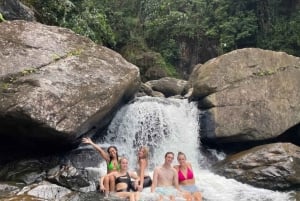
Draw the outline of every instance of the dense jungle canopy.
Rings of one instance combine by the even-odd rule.
[[[300,0],[22,0],[24,4],[33,9],[39,22],[50,25],[55,25],[69,28],[78,33],[86,36],[98,43],[120,52],[126,59],[139,66],[144,80],[151,79],[151,75],[147,76],[147,70],[153,66],[163,69],[163,73],[155,72],[158,77],[164,75],[187,78],[195,64],[202,63],[214,57],[236,49],[247,47],[255,47],[278,51],[283,51],[296,56],[300,56]]]

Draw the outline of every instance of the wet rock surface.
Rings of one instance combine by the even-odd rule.
[[[276,190],[287,190],[300,188],[300,147],[297,146],[290,143],[276,143],[272,144],[258,146],[248,150],[229,156],[223,161],[216,164],[214,168],[216,173],[223,175],[229,178],[233,178],[241,182],[250,184],[254,186]]]

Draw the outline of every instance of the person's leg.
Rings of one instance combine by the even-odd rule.
[[[130,192],[129,199],[131,201],[136,201],[135,196],[136,195],[132,192]]]
[[[99,179],[99,191],[101,192],[105,189],[101,189],[104,187],[101,187],[101,176]]]
[[[175,196],[171,195],[170,197],[170,201],[175,201]]]
[[[195,192],[193,195],[193,196],[195,200],[196,201],[202,201],[202,194],[199,192]]]
[[[135,196],[133,192],[117,192],[116,195],[121,198],[129,198],[129,201],[136,201],[135,198]]]
[[[109,178],[109,190],[110,192],[114,192],[115,190],[115,178],[112,174]]]
[[[192,201],[192,199],[193,197],[191,193],[187,192],[183,192],[182,195],[183,199],[184,197],[186,201]]]
[[[138,201],[140,198],[140,192],[138,191],[136,192],[134,192],[134,196],[136,201]]]
[[[110,187],[109,189],[109,183],[110,181],[108,176],[105,176],[103,181],[104,189],[105,196],[108,196],[109,192]]]

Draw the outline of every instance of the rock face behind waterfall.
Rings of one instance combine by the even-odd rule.
[[[230,156],[215,166],[215,171],[218,173],[245,183],[251,184],[251,185],[259,187],[272,189],[277,190],[285,190],[294,188],[295,190],[300,184],[300,147],[294,145],[290,143],[273,143],[273,144],[257,146],[257,147]]]
[[[252,48],[247,48],[234,51],[211,60],[195,69],[191,77],[190,81],[193,87],[192,99],[199,100],[199,106],[205,111],[201,117],[201,136],[203,140],[209,142],[224,143],[258,141],[276,138],[291,128],[294,136],[299,143],[300,103],[300,58],[289,55],[285,53]]]
[[[67,29],[43,25],[38,23],[21,21],[0,22],[0,88],[0,123],[0,129],[1,143],[8,144],[12,142],[14,147],[21,145],[28,148],[38,146],[43,147],[47,146],[54,149],[88,131],[92,128],[101,129],[107,124],[114,110],[124,101],[129,100],[138,89],[140,84],[138,68],[127,61],[117,53],[104,47],[98,45],[86,38],[78,35]]]

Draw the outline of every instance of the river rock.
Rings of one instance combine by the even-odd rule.
[[[45,163],[41,160],[35,159],[22,159],[24,160],[14,161],[6,164],[2,166],[1,165],[0,174],[0,180],[5,181],[12,181],[21,183],[26,184],[30,184],[35,183],[41,181],[46,177],[46,173],[45,171],[49,165]]]
[[[78,197],[78,194],[75,193],[66,188],[59,186],[58,185],[49,183],[49,182],[44,181],[39,183],[24,187],[17,195],[20,196],[31,196],[51,201],[66,200],[80,200],[73,197]]]
[[[168,97],[178,95],[185,95],[183,94],[185,91],[185,86],[186,86],[188,82],[184,80],[168,77],[163,77],[163,78],[156,80],[152,80],[145,83],[147,85],[154,91],[160,92],[160,93],[164,94],[165,97]]]
[[[296,197],[295,195],[296,199],[296,200],[300,200],[300,191],[296,191]]]
[[[10,145],[14,148],[26,147],[25,151],[35,147],[42,149],[46,148],[53,151],[59,148],[65,148],[67,143],[74,141],[83,134],[92,130],[100,130],[106,126],[112,117],[113,113],[125,102],[131,99],[135,93],[139,89],[140,81],[138,68],[124,59],[121,55],[105,47],[96,44],[87,38],[76,34],[68,29],[52,26],[48,26],[35,22],[17,21],[8,21],[0,23],[0,58],[1,62],[0,69],[0,129],[1,143],[5,146]]]
[[[23,4],[18,0],[1,0],[0,3],[0,12],[6,20],[21,20],[34,21],[36,20],[34,14],[34,12],[29,8]]]
[[[2,182],[0,184],[0,195],[1,199],[3,197],[10,197],[14,195],[18,192],[20,191],[20,188],[18,186],[11,184],[9,184]]]
[[[201,136],[202,140],[207,142],[226,143],[236,142],[257,141],[273,139],[282,134],[289,129],[299,125],[300,119],[300,58],[285,53],[265,50],[254,48],[247,48],[233,51],[213,59],[196,68],[191,76],[190,82],[193,88],[193,91],[191,99],[199,101],[199,106],[203,112],[201,116]],[[296,135],[295,131],[292,135]]]
[[[88,178],[87,173],[87,171],[83,170],[79,170],[74,167],[75,166],[69,165],[65,165],[61,166],[58,166],[53,168],[48,171],[47,176],[47,180],[52,182],[53,183],[58,184],[72,190],[77,191],[85,191],[88,187],[93,186],[94,188],[91,187],[91,190],[88,189],[87,191],[94,191],[96,190],[95,185],[91,185],[87,178]]]
[[[11,196],[3,199],[6,201],[53,201],[51,200],[47,200],[43,198],[36,197],[34,196],[28,195],[24,194],[26,195],[19,195]],[[72,200],[67,200],[70,201]]]
[[[233,178],[241,182],[253,185],[253,186],[275,190],[283,190],[296,189],[300,184],[300,147],[290,143],[275,143],[271,144],[258,146],[248,150],[229,156],[224,160],[216,164],[214,167],[215,172],[229,178]]]

